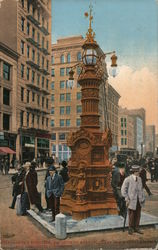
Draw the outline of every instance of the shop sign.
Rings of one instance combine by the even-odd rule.
[[[25,147],[35,147],[35,145],[27,143],[25,143]]]

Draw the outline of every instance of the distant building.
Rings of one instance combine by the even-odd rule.
[[[146,152],[153,152],[151,153],[155,154],[155,148],[156,144],[155,139],[155,126],[153,125],[149,125],[147,126],[146,127]]]
[[[0,39],[2,43],[6,45],[5,51],[9,48],[7,53],[14,54],[18,61],[3,53],[1,61],[1,97],[5,94],[5,100],[10,98],[10,103],[6,104],[0,99],[2,105],[1,122],[1,129],[5,134],[13,132],[12,130],[16,132],[16,155],[18,159],[29,161],[38,156],[44,156],[49,154],[50,148],[50,137],[49,133],[50,129],[50,76],[51,66],[50,62],[51,40],[51,0],[27,0],[16,1],[6,0],[1,3],[0,14]]]
[[[81,88],[77,81],[80,71],[79,65],[73,70],[75,71],[74,78],[74,85],[71,89],[68,82],[69,76],[69,72],[70,68],[77,64],[81,63],[82,57],[82,46],[85,39],[81,36],[72,36],[74,37],[69,37],[58,39],[56,44],[52,44],[52,70],[51,74],[52,78],[51,87],[51,111],[52,143],[51,141],[52,148],[52,152],[56,157],[60,161],[64,159],[67,160],[71,154],[70,150],[67,146],[66,141],[67,136],[69,132],[74,131],[79,128],[81,120],[80,116],[82,112],[81,99]],[[112,86],[108,84],[107,79],[107,75],[106,64],[104,60],[103,64],[104,72],[103,80],[100,89],[99,97],[100,97],[99,103],[100,125],[101,130],[103,130],[109,126],[112,131],[113,141],[113,145],[117,148],[118,124],[118,103],[120,96]],[[98,52],[101,55],[103,52],[99,47]]]
[[[155,152],[158,157],[158,134],[156,134],[155,137],[155,148],[156,152]]]
[[[145,146],[144,148],[145,142],[145,111],[143,108],[139,109],[135,109],[129,110],[126,108],[121,108],[120,106],[119,113],[119,148],[132,146],[132,148],[136,149],[139,153],[140,154],[144,154],[145,152]],[[127,125],[128,123],[128,132],[123,131],[123,125],[126,129]],[[126,133],[127,134],[126,136],[122,133]],[[133,147],[132,145],[133,143]]]

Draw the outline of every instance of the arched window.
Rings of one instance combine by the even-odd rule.
[[[60,60],[61,63],[64,63],[64,55],[61,55]]]
[[[69,52],[67,55],[67,62],[70,63],[71,61],[71,57]]]
[[[77,61],[81,61],[82,58],[81,53],[82,52],[78,52],[77,55]]]

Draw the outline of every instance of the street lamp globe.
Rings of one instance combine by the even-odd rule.
[[[116,77],[118,73],[117,62],[117,57],[114,53],[111,57],[111,69],[110,67],[109,72],[111,76]]]
[[[98,56],[96,50],[92,47],[87,46],[89,47],[85,48],[85,50],[84,50],[82,58],[84,65],[96,65]]]

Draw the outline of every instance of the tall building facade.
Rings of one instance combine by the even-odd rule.
[[[64,159],[67,160],[71,154],[70,150],[67,146],[66,140],[67,136],[70,131],[75,131],[79,128],[81,120],[80,116],[82,112],[81,97],[81,88],[77,81],[78,77],[80,73],[80,65],[82,58],[82,46],[85,39],[81,36],[74,36],[72,37],[63,38],[57,40],[57,43],[52,45],[52,59],[51,57],[52,68],[51,77],[52,75],[51,90],[51,112],[52,142],[52,152],[56,157],[60,161]],[[111,126],[114,139],[114,142],[117,146],[117,127],[118,105],[119,95],[106,81],[107,78],[106,65],[104,61],[104,79],[101,85],[100,90],[100,101],[99,106],[100,120],[100,124],[101,130],[104,130],[106,126],[110,125]],[[69,70],[75,65],[76,65],[74,77],[74,86],[71,88],[68,81],[69,77]],[[105,93],[107,99],[103,101],[103,94]],[[110,114],[107,120],[107,114],[110,109]],[[100,47],[98,53],[102,54]],[[107,101],[109,95],[110,97],[109,101]],[[117,123],[114,125],[115,121]]]
[[[120,106],[119,113],[119,148],[125,148],[133,145],[133,147],[132,148],[137,150],[140,153],[138,154],[142,154],[142,149],[145,154],[145,148],[141,149],[144,147],[145,143],[145,111],[143,108],[137,109],[128,110],[127,108],[121,108]],[[125,131],[123,132],[122,128],[125,127],[127,127],[127,121],[129,122],[128,129],[129,132],[126,131],[128,137],[125,137]],[[132,129],[133,126],[133,131]]]
[[[17,97],[17,79],[18,61],[19,55],[13,50],[4,44],[0,42],[0,147],[8,147],[12,149],[12,150],[16,150],[16,141],[18,132],[17,131],[17,111],[16,113],[17,100],[16,95]]]
[[[155,140],[155,125],[149,125],[147,126],[146,127],[146,152],[153,152],[151,153],[155,154],[156,141]]]
[[[17,158],[23,160],[31,160],[37,156],[48,155],[50,150],[50,137],[49,133],[50,129],[50,78],[51,66],[50,62],[51,56],[51,0],[22,0],[16,1],[4,0],[1,5],[0,12],[0,40],[13,50],[19,55],[17,73],[17,86],[16,91],[12,93],[16,98],[16,120],[18,131],[17,130],[16,149]],[[5,127],[3,131],[7,131]]]

